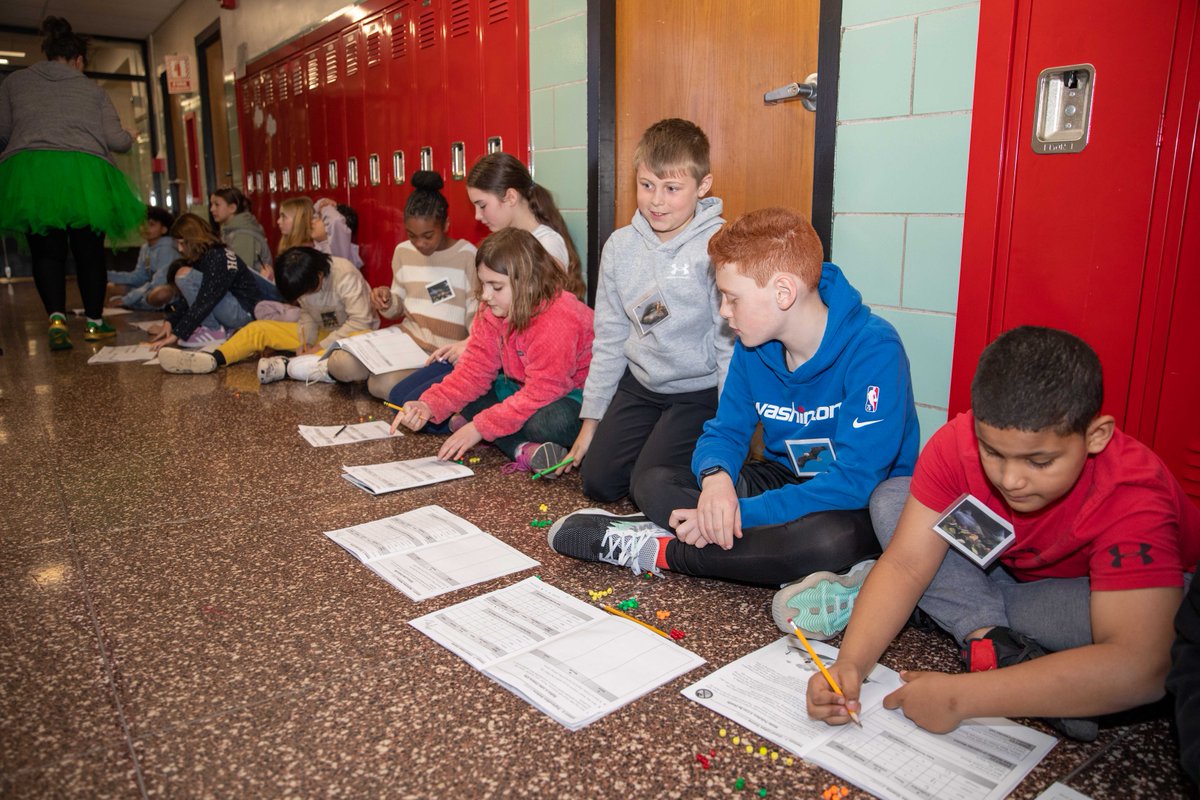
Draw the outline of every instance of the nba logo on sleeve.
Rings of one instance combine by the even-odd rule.
[[[865,411],[870,412],[876,412],[878,405],[880,391],[878,386],[872,385],[867,388],[866,394]]]

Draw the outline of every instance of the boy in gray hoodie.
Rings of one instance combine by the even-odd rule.
[[[611,502],[627,495],[639,506],[639,478],[655,465],[687,465],[704,423],[715,415],[719,391],[732,353],[734,338],[718,313],[719,300],[707,253],[707,242],[723,225],[721,199],[705,197],[712,184],[707,136],[693,122],[667,118],[646,129],[635,153],[638,209],[629,225],[613,232],[603,249],[596,299],[592,361],[583,394],[581,431],[569,454],[572,460],[560,472],[579,466],[585,495],[600,502]]]

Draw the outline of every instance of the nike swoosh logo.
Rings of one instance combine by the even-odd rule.
[[[872,419],[874,420],[861,421],[856,417],[852,423],[854,429],[860,428],[879,423],[885,421],[882,419]]]

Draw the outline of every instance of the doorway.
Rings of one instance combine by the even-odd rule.
[[[234,185],[229,129],[226,110],[222,43],[220,33],[220,21],[216,20],[195,38],[201,110],[201,126],[203,146],[206,190],[202,196],[206,197],[218,188]]]
[[[589,106],[595,111],[589,124],[590,181],[589,286],[594,286],[601,249],[611,231],[628,223],[636,207],[632,155],[643,130],[658,119],[675,116],[692,120],[707,132],[712,148],[713,195],[724,200],[724,217],[730,220],[750,210],[775,205],[791,207],[811,216],[828,257],[832,216],[832,185],[841,0],[768,0],[752,3],[730,3],[719,0],[662,0],[653,4],[589,4]],[[796,99],[777,103],[765,103],[763,94],[793,83],[805,83],[810,73],[818,73],[815,114]]]

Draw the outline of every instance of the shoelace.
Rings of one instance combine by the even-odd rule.
[[[640,569],[638,563],[638,554],[649,539],[657,538],[660,530],[657,525],[649,522],[616,522],[610,525],[601,541],[599,556],[601,560],[623,567],[629,567],[635,576],[641,575],[644,570]],[[655,575],[661,575],[660,571],[655,565],[648,571]],[[614,555],[618,549],[621,555]]]

